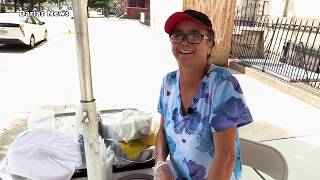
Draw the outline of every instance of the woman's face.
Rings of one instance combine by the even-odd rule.
[[[185,38],[182,42],[178,43],[172,43],[172,51],[178,63],[179,67],[202,66],[206,66],[207,64],[207,57],[208,53],[210,53],[212,45],[212,42],[207,40],[205,37],[207,37],[207,30],[190,20],[184,20],[177,24],[175,28],[173,35],[186,34],[200,34],[206,36],[204,37],[203,37],[199,44],[195,44],[188,42],[187,38],[185,36]]]

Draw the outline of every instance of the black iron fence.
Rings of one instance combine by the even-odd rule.
[[[231,57],[239,59],[241,63],[254,67],[288,81],[293,82],[300,81],[320,89],[320,20],[311,19],[291,18],[279,17],[261,16],[255,15],[254,17],[248,16],[240,15],[236,16],[232,40]]]

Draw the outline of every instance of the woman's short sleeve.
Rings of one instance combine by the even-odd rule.
[[[157,108],[158,112],[162,115],[164,115],[164,110],[163,99],[164,91],[163,86],[162,84],[160,91],[159,99],[158,103],[158,107]]]
[[[230,74],[222,76],[216,84],[213,91],[211,113],[209,118],[209,122],[211,127],[212,132],[218,132],[233,127],[240,127],[247,124],[251,123],[253,120],[250,112],[245,100],[242,90],[238,81],[235,77]]]

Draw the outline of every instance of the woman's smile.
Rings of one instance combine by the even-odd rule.
[[[192,54],[193,52],[193,50],[189,49],[179,49],[179,53],[182,54]]]
[[[177,52],[177,57],[178,61],[188,61],[194,58],[196,53],[196,50],[191,46],[187,46],[183,45],[179,47],[178,46],[176,50]]]

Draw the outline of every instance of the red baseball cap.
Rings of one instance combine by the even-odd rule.
[[[212,31],[212,25],[211,21],[208,16],[201,12],[193,10],[186,10],[182,12],[176,12],[171,15],[167,20],[164,27],[165,32],[171,35],[175,29],[175,26],[180,22],[184,20],[190,20],[198,24],[204,28],[209,30]]]

